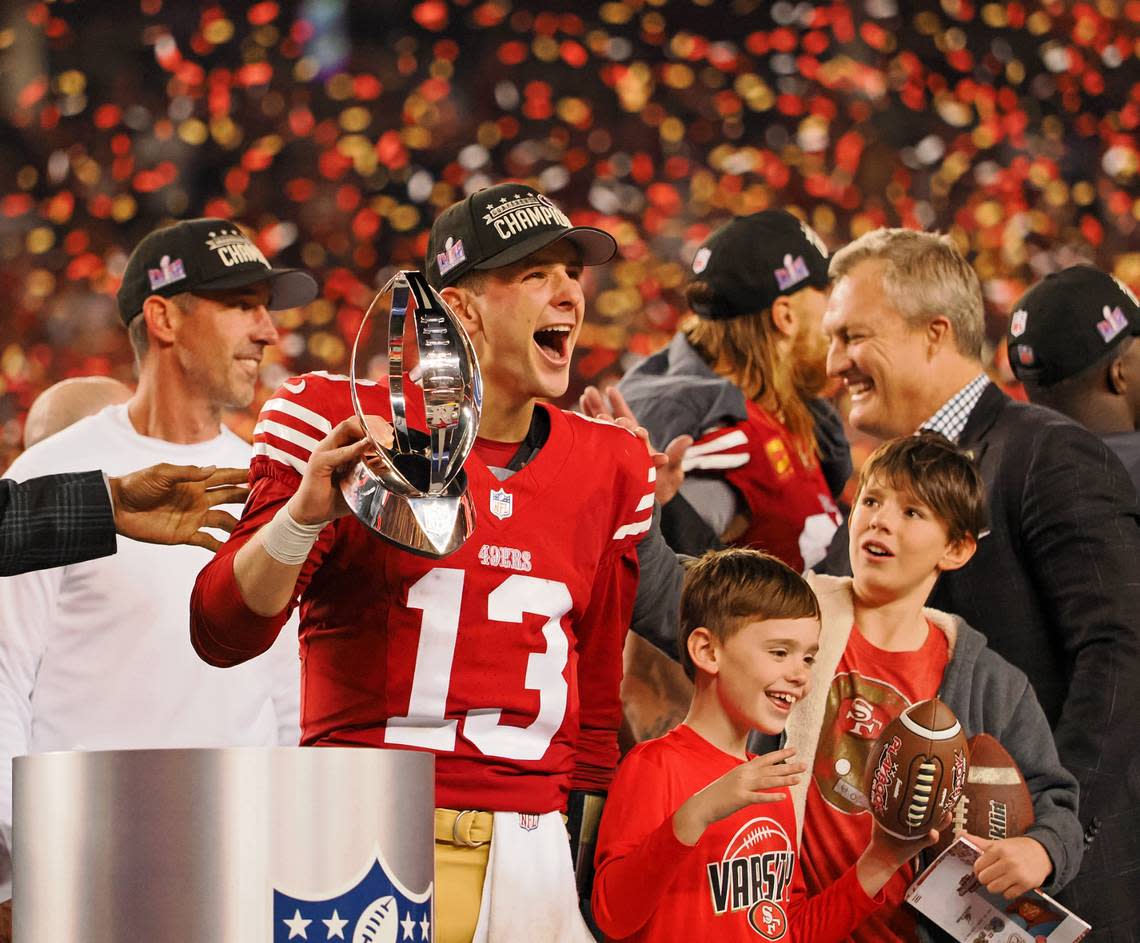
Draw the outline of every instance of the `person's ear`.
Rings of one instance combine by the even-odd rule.
[[[151,295],[146,298],[143,304],[141,315],[146,321],[148,333],[152,341],[164,345],[169,345],[174,343],[181,323],[185,316],[183,312],[173,300],[156,295]]]
[[[782,295],[775,299],[770,308],[770,314],[773,325],[780,334],[790,339],[795,337],[797,325],[797,315],[791,300],[788,296]]]
[[[948,318],[942,315],[938,315],[929,322],[925,330],[925,337],[927,344],[929,356],[933,356],[955,342],[953,327]]]
[[[716,675],[718,671],[718,647],[717,640],[712,634],[709,629],[703,626],[698,626],[690,633],[686,642],[688,653],[694,667],[711,675]]]
[[[1128,391],[1128,384],[1124,369],[1123,358],[1118,356],[1113,359],[1107,370],[1107,386],[1110,393],[1119,396],[1125,395]],[[1134,341],[1134,343],[1140,343],[1140,341]]]
[[[938,564],[938,569],[943,572],[957,570],[964,566],[973,556],[977,548],[977,539],[971,535],[967,535],[958,540],[949,542]]]
[[[474,302],[475,296],[469,291],[463,288],[454,286],[449,286],[444,288],[439,292],[440,296],[456,316],[468,335],[472,339],[481,332],[481,320],[477,306]]]

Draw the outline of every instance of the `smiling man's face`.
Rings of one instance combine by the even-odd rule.
[[[218,292],[195,293],[189,303],[179,306],[185,313],[180,320],[177,335],[177,354],[181,366],[196,388],[202,390],[211,405],[221,408],[243,408],[252,402],[265,347],[278,341],[278,334],[267,308],[270,297],[270,286],[264,282],[241,288]]]
[[[841,378],[851,403],[849,420],[857,430],[883,438],[911,434],[941,406],[941,401],[931,403],[930,362],[931,348],[925,330],[913,326],[893,307],[885,294],[882,277],[885,263],[873,259],[856,265],[834,285],[823,320],[823,329],[829,340],[827,375]]]

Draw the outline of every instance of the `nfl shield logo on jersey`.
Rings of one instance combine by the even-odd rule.
[[[510,517],[513,512],[513,495],[501,489],[490,491],[490,509],[491,513],[501,520]]]
[[[287,943],[291,940],[342,940],[355,943],[394,943],[398,940],[433,940],[432,884],[420,894],[411,892],[389,874],[380,853],[359,881],[342,892],[318,898],[295,897],[274,888],[273,895],[273,943]]]

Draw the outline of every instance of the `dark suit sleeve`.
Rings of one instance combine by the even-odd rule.
[[[1021,501],[1023,548],[1044,611],[1052,613],[1069,670],[1068,692],[1053,732],[1062,761],[1081,783],[1081,818],[1086,824],[1094,815],[1106,823],[1135,810],[1140,801],[1140,783],[1129,781],[1128,764],[1140,751],[1140,701],[1136,687],[1140,670],[1140,529],[1131,483],[1121,465],[1098,438],[1073,425],[1042,427],[1027,469]]]
[[[838,501],[853,472],[853,463],[850,447],[840,414],[831,401],[820,398],[806,400],[814,421],[814,432],[819,452],[821,469],[833,498]]]
[[[92,471],[45,476],[18,483],[8,479],[0,479],[0,576],[8,576],[35,570],[72,564],[113,554],[116,550],[116,535],[110,497],[102,472]]]

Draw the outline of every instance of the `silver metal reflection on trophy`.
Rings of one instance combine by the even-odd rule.
[[[378,535],[414,553],[432,557],[443,557],[461,547],[475,525],[475,514],[463,465],[476,439],[482,400],[481,378],[474,349],[456,317],[419,271],[399,272],[374,298],[357,334],[352,350],[350,384],[354,409],[373,446],[341,484],[343,495],[356,516]],[[366,326],[390,291],[392,295],[388,329],[388,374],[394,444],[388,449],[374,438],[361,407],[356,374],[357,352]],[[414,380],[417,397],[422,389],[426,430],[408,426],[404,343],[405,327],[410,316],[419,357]]]

